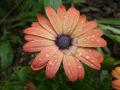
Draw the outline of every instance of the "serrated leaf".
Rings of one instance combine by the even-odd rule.
[[[13,51],[9,42],[5,41],[7,42],[0,42],[0,67],[1,69],[5,69],[9,67],[12,63],[13,59]]]

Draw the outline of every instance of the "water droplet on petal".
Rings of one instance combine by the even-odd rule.
[[[87,56],[85,57],[88,59],[91,57]]]
[[[98,43],[100,40],[97,40]]]

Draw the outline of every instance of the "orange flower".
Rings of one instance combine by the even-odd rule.
[[[117,90],[120,90],[120,67],[116,67],[112,72],[112,76],[116,79],[118,80],[113,80],[112,83],[112,87]]]
[[[112,72],[112,76],[117,79],[120,79],[120,67],[116,67]]]
[[[103,56],[97,52],[94,48],[98,47],[102,47],[106,46],[106,41],[100,37],[104,34],[103,33],[102,31],[96,28],[97,24],[95,21],[87,21],[85,16],[84,15],[80,15],[79,11],[77,10],[73,7],[70,8],[66,11],[65,7],[62,5],[60,5],[57,11],[57,13],[53,8],[49,7],[48,6],[45,10],[48,17],[48,19],[47,19],[40,14],[38,14],[38,22],[33,22],[32,26],[24,30],[25,36],[25,38],[28,42],[23,47],[24,51],[29,52],[40,52],[33,61],[31,67],[34,70],[39,70],[46,66],[46,76],[49,78],[53,78],[58,70],[62,62],[63,62],[64,70],[70,81],[74,81],[78,79],[82,79],[84,76],[84,69],[81,63],[82,62],[86,64],[90,67],[94,69],[99,70],[101,66],[102,65],[100,65],[103,60]]]

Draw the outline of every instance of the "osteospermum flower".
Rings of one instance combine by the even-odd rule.
[[[24,30],[25,35],[25,39],[28,41],[23,47],[24,51],[29,52],[40,52],[33,61],[30,67],[34,70],[39,70],[46,66],[46,76],[49,78],[53,78],[58,70],[62,62],[66,74],[70,81],[74,81],[78,79],[82,79],[84,76],[84,70],[83,66],[81,62],[82,62],[92,68],[98,70],[100,69],[101,65],[100,65],[103,60],[103,56],[96,51],[95,48],[98,47],[102,47],[106,46],[106,41],[100,37],[104,34],[103,33],[102,31],[96,28],[97,24],[95,21],[87,21],[85,16],[84,15],[80,15],[79,11],[77,10],[73,7],[70,8],[66,11],[65,7],[62,5],[60,5],[56,12],[53,8],[49,7],[45,8],[45,9],[48,19],[41,15],[42,14],[37,14],[38,22],[33,22],[33,24],[28,28]]]
[[[116,90],[120,90],[120,67],[116,67],[112,72],[112,76],[116,79],[112,81],[112,87]]]

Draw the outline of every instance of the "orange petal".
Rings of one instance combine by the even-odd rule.
[[[77,70],[78,68],[77,72],[78,70],[78,78],[79,80],[83,79],[85,75],[84,68],[80,61],[76,58]]]
[[[75,31],[74,29],[71,33],[72,37],[76,37],[80,35],[80,34],[84,32],[81,32],[84,30],[82,28],[86,21],[86,16],[84,15],[80,15],[79,20],[76,26]]]
[[[49,19],[47,19],[43,16],[40,14],[38,14],[37,17],[40,24],[42,26],[49,32],[55,36],[56,36],[56,33],[53,28],[51,24],[48,20]]]
[[[83,34],[82,36],[87,36],[98,37],[102,36],[104,34],[102,30],[96,29],[92,29],[94,30],[90,30]]]
[[[82,24],[79,20],[79,22],[75,30],[72,34],[72,37],[77,37],[85,33],[90,30],[95,29],[97,25],[98,24],[94,21],[85,22],[85,20]]]
[[[103,47],[107,45],[106,41],[103,39],[99,37],[87,36],[82,36],[84,37],[80,36],[82,37],[76,38],[74,39],[73,43],[75,46],[86,47]]]
[[[87,30],[89,30],[93,29],[97,27],[97,22],[95,21],[90,21],[86,22],[83,26],[85,26],[83,28]]]
[[[61,4],[58,8],[57,11],[58,16],[62,19],[60,20],[63,20],[65,13],[66,15],[66,10],[64,6],[64,5]]]
[[[102,63],[104,58],[103,59],[103,55],[99,53],[99,52],[94,49],[90,48],[87,48],[85,49],[87,53],[88,52],[92,57],[96,58],[96,60],[97,60],[101,63]]]
[[[30,27],[24,30],[25,35],[26,34],[33,35],[45,38],[53,40],[55,40],[55,39],[54,35],[53,35],[46,30],[41,27]]]
[[[69,33],[74,30],[76,25],[77,25],[79,18],[80,14],[78,10],[77,10],[73,7],[71,7],[66,13],[64,17],[63,26],[63,33],[66,33],[64,34]]]
[[[27,42],[25,45],[24,43],[23,50],[27,52],[32,52],[33,50],[33,53],[36,49],[38,51],[37,47],[38,48],[44,47],[47,46],[54,45],[54,42],[50,40],[44,39],[39,39],[39,41],[33,41]],[[41,49],[39,49],[39,50],[40,50]]]
[[[48,60],[50,60],[51,57],[55,54],[58,49],[54,46],[50,46],[45,48],[44,47],[41,51],[41,53],[39,53],[33,61],[31,67],[33,70],[39,70],[45,66],[47,64]]]
[[[84,63],[90,67],[94,69],[99,70],[101,67],[99,60],[98,60],[95,58],[89,53],[88,53],[86,49],[82,48],[78,48],[76,52],[77,53],[73,53],[75,57],[77,57],[80,61]]]
[[[26,41],[40,41],[38,40],[45,39],[38,36],[29,35],[25,35],[25,37],[24,37]]]
[[[112,76],[117,79],[120,79],[120,74],[118,74],[114,69],[112,72]]]
[[[49,78],[53,78],[57,72],[59,68],[63,57],[63,53],[58,50],[49,60],[46,68],[46,76]]]
[[[46,13],[53,27],[58,34],[62,33],[62,25],[61,21],[59,17],[53,8],[49,7],[48,7],[44,10],[46,10]]]
[[[64,54],[65,55],[72,55],[72,53],[75,53],[77,48],[76,46],[73,46],[69,47],[69,49],[62,50],[62,51]]]
[[[76,81],[78,78],[77,67],[74,57],[69,55],[65,55],[63,59],[63,64],[65,72],[67,76],[70,81]]]
[[[33,22],[31,26],[34,27],[39,27],[41,25],[37,22]]]
[[[120,67],[116,67],[112,72],[112,76],[117,79],[120,79]]]
[[[112,87],[117,90],[120,90],[120,80],[116,80],[112,81]]]
[[[120,76],[120,66],[119,66],[115,68],[115,70]]]

